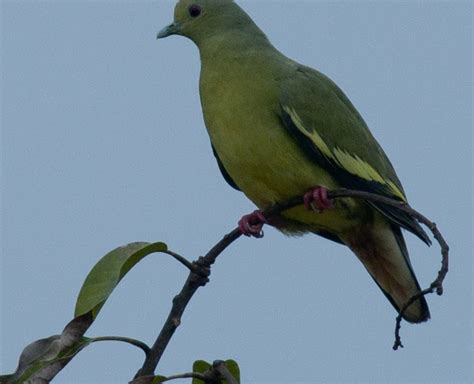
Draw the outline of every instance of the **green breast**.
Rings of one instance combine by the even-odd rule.
[[[314,186],[322,185],[328,188],[337,188],[338,184],[326,171],[309,160],[281,124],[279,116],[280,111],[278,77],[283,75],[277,66],[260,66],[250,62],[241,62],[223,61],[221,66],[214,65],[207,67],[204,61],[201,73],[200,91],[205,123],[213,145],[224,167],[239,188],[260,208],[304,193]],[[354,214],[340,208],[320,215],[297,208],[285,216],[307,224],[313,228],[322,228],[329,230],[333,227],[339,228],[348,224],[348,217]]]

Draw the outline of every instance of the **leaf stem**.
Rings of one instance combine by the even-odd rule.
[[[151,350],[149,346],[143,342],[142,341],[126,337],[116,336],[99,336],[101,337],[97,337],[91,338],[91,342],[115,341],[127,343],[141,349],[145,354],[147,356],[149,355],[150,351]]]
[[[167,250],[162,253],[165,253],[173,257],[174,258],[189,269],[190,271],[194,271],[195,269],[195,267],[192,262],[189,261],[184,257],[172,251],[168,250]]]

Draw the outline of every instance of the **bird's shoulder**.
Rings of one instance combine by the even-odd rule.
[[[401,184],[389,159],[369,129],[363,118],[346,95],[329,77],[314,69],[295,63],[290,73],[280,81],[280,98],[281,112],[287,128],[293,127],[301,138],[308,141],[321,155],[360,178],[386,183],[392,191],[394,196],[404,199],[404,194]]]
[[[305,66],[295,65],[291,73],[280,81],[280,95],[281,119],[283,125],[311,160],[328,171],[345,187],[366,191],[405,201],[406,197],[403,188],[389,159],[370,131],[362,117],[342,90],[330,79],[320,72]],[[391,221],[411,231],[428,244],[430,240],[416,220],[390,206],[381,204],[371,204]]]

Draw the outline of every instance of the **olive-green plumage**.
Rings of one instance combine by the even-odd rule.
[[[159,38],[174,34],[186,36],[195,42],[199,49],[201,60],[200,95],[205,122],[220,169],[229,183],[241,191],[261,209],[294,196],[303,194],[313,187],[323,186],[329,189],[343,187],[368,191],[406,201],[402,186],[389,160],[370,132],[362,118],[342,91],[328,78],[319,72],[291,60],[275,49],[264,34],[241,8],[233,0],[180,0],[176,6],[174,22],[158,34]],[[358,257],[397,310],[419,289],[400,228],[405,228],[429,243],[428,238],[416,221],[388,206],[351,199],[338,199],[334,208],[318,214],[299,206],[286,212],[271,224],[288,234],[315,233],[348,246]],[[423,298],[414,303],[405,313],[405,319],[414,323],[429,319],[428,306]]]

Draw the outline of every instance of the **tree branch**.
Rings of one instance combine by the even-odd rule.
[[[164,382],[178,379],[191,378],[198,379],[202,381],[207,384],[217,384],[222,382],[221,379],[225,380],[227,384],[238,384],[237,380],[233,377],[227,366],[225,362],[220,360],[216,360],[208,370],[203,373],[193,372],[169,376],[162,378],[160,382]]]
[[[181,291],[173,300],[172,307],[163,327],[151,349],[142,367],[137,373],[135,377],[145,376],[153,374],[171,338],[181,322],[181,318],[191,298],[199,288],[206,285],[209,280],[210,271],[217,258],[225,249],[242,235],[239,228],[235,228],[209,250],[207,254],[192,263],[196,268],[192,268],[190,273]],[[429,288],[413,296],[401,310],[396,320],[396,340],[394,349],[402,344],[399,333],[402,317],[409,305],[421,296],[436,291],[440,296],[443,291],[443,282],[448,270],[448,259],[449,247],[434,223],[403,202],[379,195],[362,191],[342,189],[328,191],[328,198],[334,199],[352,197],[385,204],[395,207],[407,213],[429,228],[440,245],[442,253],[442,266],[436,279]],[[297,196],[283,203],[275,205],[263,211],[263,215],[268,219],[278,215],[286,210],[303,204],[303,196]],[[202,273],[196,272],[197,267]]]
[[[237,380],[232,375],[227,366],[225,362],[220,360],[216,360],[213,364],[211,370],[217,372],[218,376],[218,382],[221,382],[220,378],[224,379],[225,380],[227,384],[238,384]]]

